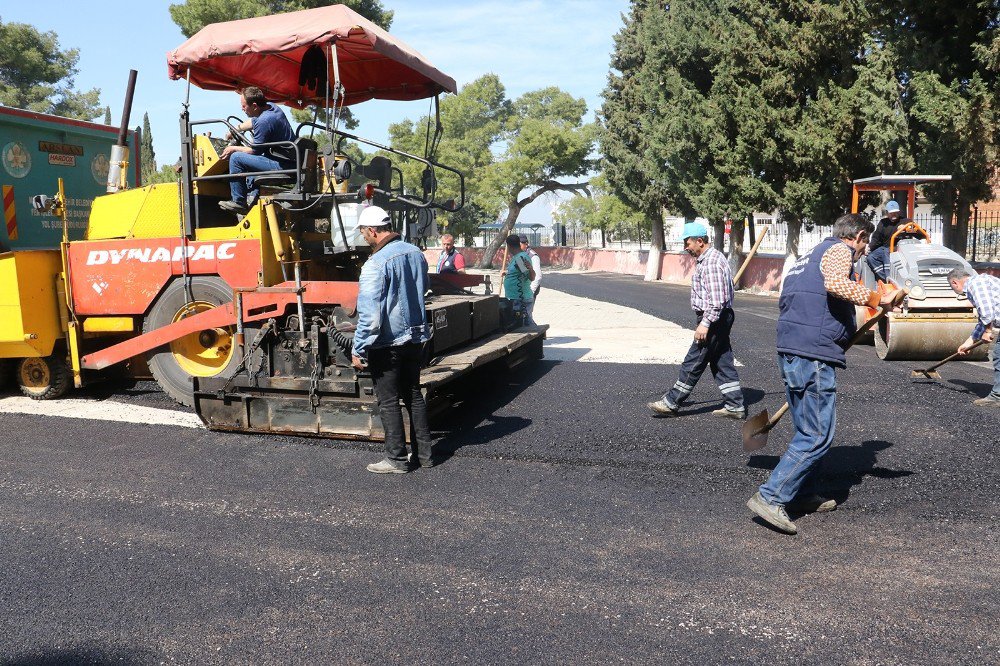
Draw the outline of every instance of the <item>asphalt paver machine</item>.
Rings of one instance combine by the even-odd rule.
[[[65,244],[62,275],[47,301],[65,293],[64,305],[52,308],[67,344],[57,347],[46,363],[61,377],[71,373],[76,385],[117,364],[141,358],[166,393],[195,409],[209,427],[224,430],[289,433],[378,440],[384,436],[370,376],[350,367],[360,268],[371,252],[356,227],[362,207],[375,204],[391,212],[395,228],[409,237],[438,211],[456,212],[465,202],[464,176],[433,157],[442,132],[437,103],[439,94],[456,91],[456,83],[414,50],[348,8],[338,5],[271,16],[209,25],[168,55],[169,76],[207,90],[236,91],[259,86],[268,100],[296,108],[316,108],[312,120],[298,124],[294,140],[271,146],[284,151],[293,167],[255,174],[262,193],[246,214],[234,214],[218,207],[230,196],[228,164],[220,156],[228,140],[250,145],[238,129],[241,118],[193,120],[186,101],[180,118],[181,148],[178,181],[109,194],[94,201],[85,239]],[[463,379],[474,372],[540,358],[546,326],[520,327],[507,301],[492,293],[485,275],[432,275],[427,308],[433,332],[421,381],[432,404],[448,404]],[[340,126],[344,107],[368,100],[428,100],[434,100],[425,155],[408,154],[349,133]],[[38,376],[32,397],[54,397],[63,391],[45,390],[46,376]],[[48,282],[60,267],[56,254],[44,268]],[[442,201],[441,182],[458,195]],[[404,182],[404,175],[415,173],[417,182]]]
[[[897,288],[906,288],[909,292],[899,312],[891,312],[874,327],[873,333],[877,355],[884,360],[938,360],[953,352],[969,336],[977,321],[974,309],[967,299],[957,296],[950,287],[947,276],[953,268],[963,268],[975,273],[968,261],[953,251],[932,241],[930,234],[913,220],[917,184],[947,181],[952,177],[945,175],[880,175],[853,181],[852,212],[858,212],[862,192],[885,191],[897,192],[905,196],[906,215],[890,242],[890,269],[887,283],[879,280],[863,257],[855,267],[858,280],[871,289],[884,293]],[[859,328],[878,313],[876,309],[858,306],[857,314]],[[967,360],[983,360],[987,351],[981,347],[969,354]]]

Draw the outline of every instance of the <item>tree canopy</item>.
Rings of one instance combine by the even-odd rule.
[[[170,5],[169,10],[172,19],[178,26],[186,37],[190,37],[209,24],[314,8],[336,4],[344,4],[384,29],[388,29],[392,22],[393,12],[385,9],[381,0],[186,0],[185,2]]]
[[[951,183],[926,191],[945,215],[955,211],[960,224],[947,227],[953,248],[964,251],[965,221],[972,202],[989,197],[998,143],[995,104],[1000,57],[995,35],[1000,15],[1000,0],[961,4],[942,0],[888,0],[884,2],[807,0],[682,0],[669,3],[634,0],[616,44],[603,110],[604,169],[615,192],[634,206],[655,199],[679,215],[703,215],[719,226],[726,217],[742,218],[746,211],[775,210],[790,224],[789,251],[796,254],[797,230],[800,223],[828,224],[849,205],[850,179],[891,172],[949,173],[955,177]]]
[[[99,90],[78,91],[73,87],[80,53],[76,49],[61,50],[56,32],[41,32],[29,24],[0,22],[0,105],[83,120],[91,120],[100,116],[103,110],[99,104]]]

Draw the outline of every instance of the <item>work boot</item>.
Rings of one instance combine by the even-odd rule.
[[[679,411],[677,407],[671,407],[662,399],[656,401],[647,403],[647,405],[651,411],[660,416],[676,416]]]
[[[404,474],[409,472],[408,467],[400,467],[388,459],[384,459],[378,462],[367,465],[367,471],[378,474]]]
[[[733,410],[728,407],[722,407],[722,408],[712,411],[712,414],[718,416],[738,420],[746,419],[746,409]]]
[[[241,202],[228,200],[219,201],[219,207],[223,210],[229,212],[233,212],[244,215],[249,211],[249,209],[245,202]]]
[[[408,453],[408,462],[412,467],[429,468],[434,467],[436,464],[432,458],[429,458],[425,460],[420,460],[412,453]]]
[[[761,496],[758,491],[747,503],[748,508],[754,513],[772,526],[781,531],[790,534],[797,534],[797,527],[789,518],[783,506],[778,505],[768,504]]]
[[[817,494],[811,494],[804,496],[799,496],[795,498],[787,505],[787,509],[791,510],[798,513],[820,513],[829,512],[835,510],[838,505],[835,499],[825,498]]]
[[[973,404],[977,406],[996,407],[1000,407],[1000,399],[991,394],[983,398],[978,399],[973,401]]]

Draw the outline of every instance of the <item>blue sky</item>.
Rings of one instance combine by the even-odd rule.
[[[598,106],[606,80],[613,36],[621,28],[621,14],[628,9],[628,0],[496,0],[474,1],[444,0],[383,0],[383,4],[396,12],[390,32],[426,56],[436,66],[453,77],[461,86],[488,72],[497,73],[511,97],[552,84],[587,101],[591,114]],[[185,84],[167,79],[166,54],[185,40],[169,16],[169,1],[101,0],[83,5],[76,0],[27,0],[23,2],[5,2],[0,14],[2,22],[23,22],[58,33],[61,47],[80,50],[79,72],[76,78],[77,89],[101,88],[101,105],[110,105],[115,126],[119,123],[129,68],[139,70],[130,126],[141,125],[143,113],[149,114],[158,164],[173,162],[179,154],[178,121]],[[357,133],[383,142],[389,123],[426,114],[428,101],[407,103],[373,101],[352,107],[361,122]],[[192,89],[192,117],[222,117],[240,112],[235,93],[208,92]],[[548,222],[549,203],[526,208],[523,221]]]

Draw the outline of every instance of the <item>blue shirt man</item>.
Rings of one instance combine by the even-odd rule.
[[[226,147],[219,158],[229,160],[229,174],[239,174],[293,168],[294,162],[278,157],[271,147],[259,147],[263,144],[294,140],[294,134],[284,113],[275,105],[266,101],[262,91],[256,87],[247,87],[241,94],[241,106],[249,119],[238,126],[239,130],[252,130],[253,146],[230,145]],[[231,200],[219,202],[222,210],[245,214],[260,192],[252,177],[230,179]]]
[[[997,333],[1000,329],[1000,279],[990,275],[982,274],[973,275],[969,270],[958,268],[951,271],[948,276],[950,286],[958,294],[965,294],[976,310],[978,320],[977,325],[968,339],[960,345],[957,351],[964,355],[980,340],[993,344],[994,385],[990,394],[983,398],[973,401],[974,405],[988,407],[1000,407],[1000,344]]]
[[[358,320],[353,342],[352,365],[357,370],[368,369],[371,374],[384,430],[385,458],[366,467],[372,473],[405,473],[410,471],[405,442],[402,413],[399,402],[401,397],[409,412],[413,433],[413,459],[421,467],[433,467],[431,441],[425,401],[420,388],[421,346],[430,339],[430,328],[427,321],[424,297],[428,287],[428,265],[421,251],[392,231],[390,215],[383,208],[372,206],[362,210],[358,224],[362,236],[374,250],[362,268],[357,303]]]

